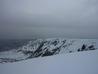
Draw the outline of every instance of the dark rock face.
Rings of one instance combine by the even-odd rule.
[[[81,51],[87,50],[86,49],[86,45],[84,43],[81,49]]]
[[[62,48],[64,49],[69,46],[73,45],[74,41],[71,41],[71,43],[67,43],[66,45],[66,40],[59,41],[61,40],[57,39],[54,39],[52,40],[43,40],[38,42],[30,45],[31,46],[32,45],[32,47],[35,46],[34,44],[37,44],[37,47],[35,51],[28,51],[30,50],[26,51],[22,51],[25,55],[29,55],[29,57],[27,59],[31,58],[42,57],[55,55],[60,53],[59,52],[63,49]],[[81,46],[82,47],[77,49],[78,52],[82,51],[95,50],[96,49],[94,45],[90,45],[84,44]],[[73,51],[74,50],[69,50],[69,53],[72,53]],[[55,47],[56,48],[51,48],[51,46]]]
[[[72,51],[69,51],[69,53],[72,53]]]
[[[54,52],[49,52],[51,51],[46,50],[44,54],[43,53],[42,57],[46,56],[50,56],[54,54]]]
[[[92,45],[88,47],[90,51],[91,50],[93,50],[97,49],[93,46],[95,45]]]
[[[96,50],[96,49],[94,45],[90,45],[88,46],[84,44],[83,43],[82,47],[77,50],[78,52],[81,51],[85,51],[92,50]]]
[[[53,44],[55,47],[57,45],[58,41],[55,41],[50,44]]]
[[[21,52],[26,55],[31,55],[27,58],[33,58],[38,57],[42,56],[41,57],[55,55],[55,54],[59,54],[59,53],[62,48],[62,47],[64,48],[66,47],[64,47],[63,46],[65,46],[66,40],[64,40],[60,42],[59,39],[56,39],[52,41],[50,40],[45,40],[38,42],[37,46],[35,51],[23,50]],[[32,45],[31,43],[30,47]],[[36,44],[35,42],[34,44]],[[26,49],[25,47],[24,49]],[[54,48],[53,49],[53,47],[54,47]]]

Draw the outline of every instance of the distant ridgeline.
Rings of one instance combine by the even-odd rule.
[[[98,49],[98,40],[96,39],[65,39],[55,38],[51,38],[49,39],[37,39],[33,40],[35,39],[31,40],[15,40],[2,42],[0,45],[0,51],[3,51],[1,52],[0,53],[0,63],[10,62],[14,62],[22,60],[24,60],[32,58],[41,57],[50,56],[58,54],[62,54],[62,53],[66,54],[67,53],[78,52],[83,51],[94,50]],[[8,50],[10,51],[7,51]]]
[[[6,40],[2,39],[4,40],[0,40],[0,52],[14,49],[17,49],[22,46],[27,44],[29,40],[30,42],[30,39],[4,39]]]

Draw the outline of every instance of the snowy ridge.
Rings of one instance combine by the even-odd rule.
[[[77,52],[83,51],[94,50],[98,49],[98,40],[96,39],[65,39],[55,38],[52,38],[48,39],[42,39],[32,40],[28,42],[28,44],[18,48],[18,49],[8,51],[2,52],[0,52],[0,63],[9,62],[14,62],[22,60],[30,59],[31,58],[42,57],[54,55],[59,54],[66,53],[64,54],[68,53]]]

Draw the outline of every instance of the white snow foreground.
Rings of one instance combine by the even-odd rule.
[[[31,59],[23,61],[12,63],[0,64],[0,74],[98,74],[98,50],[95,50],[93,51],[79,52],[67,54],[61,54],[53,56],[43,57],[44,58],[38,57],[40,58]]]

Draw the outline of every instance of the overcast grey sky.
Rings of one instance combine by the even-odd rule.
[[[28,38],[37,37],[41,38],[45,37],[47,38],[52,37],[56,37],[73,38],[98,38],[98,4],[98,0],[0,0],[0,38]]]

